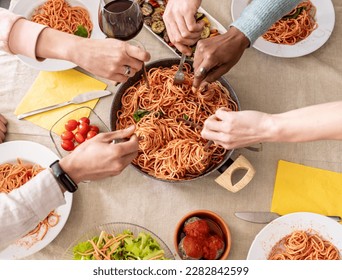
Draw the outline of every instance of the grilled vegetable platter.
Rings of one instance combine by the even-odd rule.
[[[163,20],[163,15],[167,4],[167,0],[139,0],[140,7],[144,18],[144,26],[162,42],[178,55],[180,56],[181,54],[172,43],[169,38],[164,21]],[[215,19],[201,7],[200,7],[197,12],[194,16],[197,21],[202,21],[206,23],[201,34],[201,39],[212,37],[225,33],[227,30]],[[192,46],[193,52],[193,56],[197,45]]]

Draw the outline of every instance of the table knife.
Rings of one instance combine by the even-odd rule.
[[[280,217],[281,215],[277,214],[279,213],[269,212],[259,212],[247,211],[245,212],[235,212],[235,216],[243,220],[255,223],[262,223],[260,224],[268,223],[275,219]],[[341,220],[341,217],[337,216],[326,216],[333,219],[338,222],[342,221]]]
[[[62,107],[66,106],[70,104],[79,104],[95,99],[110,95],[112,91],[104,90],[99,90],[95,91],[92,91],[80,94],[74,97],[70,100],[65,102],[53,105],[38,109],[25,113],[19,115],[16,117],[20,120],[26,117],[30,116]]]

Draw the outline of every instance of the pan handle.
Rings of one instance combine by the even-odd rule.
[[[218,169],[222,174],[218,177],[215,180],[216,183],[228,190],[234,193],[237,192],[246,186],[251,181],[255,174],[255,170],[251,163],[244,157],[244,156],[240,155],[239,156],[234,162],[230,157],[227,161],[220,169]],[[240,169],[247,170],[247,171],[243,178],[240,179],[237,183],[233,185],[232,180],[232,176],[235,171]],[[229,166],[227,169],[227,165]]]

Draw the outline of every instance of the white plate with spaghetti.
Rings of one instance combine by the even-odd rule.
[[[27,57],[18,54],[19,59],[28,65],[36,69],[44,71],[60,71],[70,69],[77,66],[73,63],[68,61],[55,59],[47,59],[40,61]],[[90,38],[97,39],[105,38],[105,36],[100,29],[98,23],[98,2],[91,0],[65,0],[72,6],[80,6],[85,8],[88,10],[93,27]],[[14,6],[12,10],[15,14],[18,14],[30,19],[34,12],[38,7],[46,2],[46,0],[19,0]]]
[[[303,231],[310,235],[317,234],[322,239],[328,241],[335,246],[339,254],[339,257],[342,258],[342,225],[330,218],[319,214],[304,212],[299,212],[295,213],[289,214],[280,217],[274,220],[262,229],[255,238],[249,250],[247,258],[249,260],[267,260],[274,246],[280,244],[280,242],[284,237],[299,231]]]
[[[67,192],[65,194],[66,204],[63,205],[55,209],[55,213],[59,216],[59,222],[54,226],[49,228],[43,239],[36,241],[34,237],[26,237],[15,242],[0,252],[0,259],[22,259],[41,250],[53,241],[63,228],[70,214],[72,203],[72,194]],[[16,163],[18,157],[20,159],[25,163],[36,163],[45,168],[49,167],[51,163],[60,158],[47,147],[37,143],[29,141],[9,141],[11,142],[6,142],[0,145],[0,152],[1,156],[0,160],[0,164],[7,163]]]
[[[323,1],[319,0],[311,0],[312,4],[316,7],[316,13],[314,17],[318,27],[306,38],[298,42],[293,45],[289,45],[274,43],[265,40],[262,36],[257,39],[253,45],[253,47],[262,52],[274,56],[287,58],[300,57],[312,53],[324,45],[329,38],[333,30],[335,23],[335,14],[334,7],[331,0],[327,0]],[[252,0],[232,0],[231,11],[234,22],[241,14],[244,9]]]

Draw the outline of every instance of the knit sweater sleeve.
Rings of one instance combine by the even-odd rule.
[[[262,35],[270,28],[272,24],[278,20],[283,16],[288,13],[302,1],[300,0],[253,0],[243,11],[240,17],[230,25],[235,27],[241,31],[251,41],[251,45]]]

